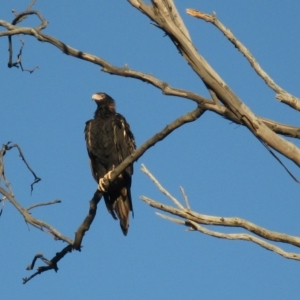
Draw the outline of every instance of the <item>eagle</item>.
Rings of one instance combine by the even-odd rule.
[[[98,189],[103,192],[103,195],[107,209],[114,219],[119,219],[122,232],[126,237],[129,226],[129,217],[131,211],[133,215],[133,209],[131,195],[131,178],[133,174],[133,165],[128,166],[112,183],[106,191],[103,185],[103,179],[104,175],[116,168],[120,163],[134,151],[136,147],[133,133],[131,132],[130,127],[125,118],[120,114],[116,112],[115,101],[105,93],[99,92],[92,95],[92,99],[96,102],[97,108],[94,114],[94,118],[86,122],[85,130],[84,130],[87,149],[89,157],[92,174],[98,185]]]

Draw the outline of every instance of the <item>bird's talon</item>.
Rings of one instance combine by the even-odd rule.
[[[110,171],[106,174],[108,175],[104,177],[107,178],[108,178],[109,182],[111,179],[111,175],[112,171]]]
[[[98,190],[102,192],[106,192],[105,186],[103,178],[100,178],[98,186]]]

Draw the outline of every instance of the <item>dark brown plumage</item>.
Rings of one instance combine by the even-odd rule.
[[[85,133],[86,144],[91,166],[92,174],[98,185],[98,189],[102,190],[106,205],[108,210],[115,219],[120,219],[120,225],[124,235],[128,233],[130,211],[133,211],[130,188],[131,186],[131,177],[133,173],[133,165],[127,167],[111,185],[107,191],[103,191],[101,179],[107,172],[111,171],[115,168],[128,156],[134,151],[135,147],[134,137],[127,122],[124,117],[116,112],[114,100],[105,93],[96,93],[91,97],[97,103],[97,108],[93,119],[86,122]]]

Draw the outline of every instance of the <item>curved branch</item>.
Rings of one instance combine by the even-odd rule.
[[[63,235],[56,229],[52,226],[45,222],[37,219],[32,216],[28,211],[27,209],[24,209],[14,197],[4,189],[0,186],[0,193],[4,195],[22,215],[24,217],[25,221],[38,229],[42,230],[43,232],[46,228],[47,229],[47,233],[51,234],[55,239],[64,241],[68,243],[68,244],[72,244],[73,242],[71,239]]]
[[[288,235],[286,234],[268,230],[253,223],[243,219],[236,217],[231,217],[212,216],[208,215],[200,214],[191,210],[182,210],[163,204],[142,195],[141,199],[152,207],[154,207],[161,210],[183,218],[189,220],[199,223],[199,224],[212,225],[231,227],[237,227],[242,228],[268,240],[285,243],[300,247],[300,237]]]
[[[243,219],[235,217],[229,218],[225,217],[204,215],[191,210],[186,197],[184,197],[187,204],[186,208],[182,207],[177,208],[160,203],[142,195],[141,200],[142,200],[151,206],[163,211],[183,218],[185,220],[179,220],[160,214],[159,216],[177,223],[191,227],[201,232],[218,238],[237,239],[250,241],[258,244],[267,249],[275,252],[287,258],[298,260],[300,260],[300,254],[285,252],[281,248],[268,243],[261,239],[252,235],[246,234],[226,234],[209,230],[199,224],[242,228],[258,236],[270,241],[286,243],[300,248],[300,237],[293,236],[268,230],[253,223]],[[143,165],[143,172],[153,181],[154,176]],[[161,184],[157,185],[158,180],[155,178],[155,183],[160,190],[164,190],[164,194],[169,193],[163,188]]]
[[[32,205],[25,209],[28,211],[34,208],[42,206],[46,206],[56,204],[61,203],[61,200],[54,200],[52,201],[43,203],[39,203]]]
[[[186,12],[190,15],[203,20],[207,22],[211,23],[217,27],[240,52],[244,55],[258,75],[264,80],[267,85],[277,93],[276,98],[277,99],[295,109],[299,111],[300,109],[300,99],[292,95],[283,89],[278,85],[274,81],[261,67],[249,50],[235,37],[231,30],[225,27],[217,18],[216,14],[211,15],[198,11],[194,9],[187,9]]]
[[[12,21],[12,25],[15,25],[23,21],[25,16],[31,15],[35,15],[40,19],[41,23],[39,26],[35,27],[35,30],[39,31],[42,30],[46,28],[48,24],[48,22],[39,11],[35,11],[27,10],[23,12],[16,15],[14,20]],[[29,9],[31,8],[29,7],[28,7]]]
[[[192,231],[196,230],[202,233],[218,238],[233,240],[242,240],[251,242],[255,243],[264,248],[270,251],[272,251],[284,257],[289,259],[300,260],[300,254],[289,252],[287,252],[276,246],[266,242],[252,235],[248,234],[234,234],[236,233],[231,234],[227,234],[215,231],[210,230],[204,227],[193,221],[189,220],[183,220],[175,218],[170,217],[159,213],[155,213],[162,218],[178,224],[187,226]]]
[[[22,159],[24,163],[28,169],[32,174],[34,176],[34,180],[32,184],[31,185],[31,193],[33,190],[33,186],[40,181],[41,181],[41,178],[36,175],[32,168],[31,168],[26,160],[24,155],[19,145],[17,144],[9,145],[9,143],[5,145],[2,147],[6,147],[6,151],[11,150],[13,148],[17,148],[19,153],[19,155]]]

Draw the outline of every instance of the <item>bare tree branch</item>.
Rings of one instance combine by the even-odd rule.
[[[36,2],[36,0],[32,0],[28,7],[27,7],[26,11],[30,11],[32,7]]]
[[[22,60],[22,52],[25,44],[23,40],[20,38],[21,45],[19,53],[17,56],[17,61],[14,63],[12,63],[14,67],[18,67],[17,68],[20,66],[22,71],[25,72],[29,72],[31,75],[36,69],[40,68],[37,66],[32,69],[27,69],[23,67]]]
[[[181,18],[175,5],[173,1],[174,0],[162,0],[164,3],[167,10],[167,13],[170,14],[171,17],[173,21],[178,27],[185,36],[190,40],[191,40],[188,30],[185,25]],[[154,3],[155,5],[155,1],[153,1]]]
[[[58,271],[58,267],[57,264],[66,254],[71,253],[73,249],[71,245],[67,245],[69,246],[64,247],[60,252],[56,253],[54,257],[50,260],[47,259],[42,256],[44,255],[40,253],[35,256],[32,262],[26,269],[31,271],[34,267],[36,260],[39,258],[47,265],[45,266],[38,267],[36,272],[30,276],[28,277],[23,278],[23,284],[25,284],[37,275],[38,275],[46,271],[53,270],[56,272]]]
[[[2,179],[2,178],[4,174],[4,155],[6,154],[7,148],[7,147],[11,142],[6,143],[8,144],[2,145],[2,147],[0,151],[0,184]]]
[[[154,183],[162,193],[168,197],[179,209],[184,209],[184,208],[178,200],[173,196],[164,188],[162,186],[153,175],[149,172],[147,168],[142,164],[141,167],[141,171],[147,175]]]
[[[182,194],[185,204],[187,209],[190,210],[190,207],[188,202],[188,198],[183,188],[183,187],[180,186],[180,190]]]
[[[255,243],[264,248],[271,251],[275,252],[284,257],[289,259],[300,260],[300,254],[289,252],[287,252],[276,246],[266,242],[252,235],[248,234],[227,234],[214,231],[208,229],[200,225],[193,221],[187,220],[182,220],[175,218],[170,217],[164,214],[156,213],[159,216],[164,219],[168,220],[177,224],[188,226],[191,231],[196,230],[200,232],[210,236],[224,239],[235,240],[242,240],[251,242]]]
[[[155,201],[147,197],[143,196],[140,198],[151,206],[164,211],[181,217],[187,219],[197,222],[201,224],[210,225],[214,225],[232,227],[238,227],[243,228],[257,235],[269,240],[286,243],[299,247],[300,247],[300,238],[296,236],[287,235],[283,233],[274,232],[258,226],[246,220],[237,217],[227,218],[228,217],[211,216],[202,214],[192,211],[183,211],[161,203]]]
[[[35,204],[30,206],[27,208],[25,209],[28,211],[34,208],[42,206],[47,206],[49,205],[61,203],[61,200],[54,200],[50,202],[48,202]]]
[[[300,254],[286,252],[279,247],[271,244],[259,238],[249,234],[226,234],[206,229],[200,224],[208,225],[212,225],[242,228],[258,236],[270,241],[286,243],[300,248],[300,237],[293,236],[268,230],[255,224],[243,219],[235,217],[231,218],[216,216],[203,215],[192,210],[191,209],[186,199],[187,204],[185,209],[181,204],[181,208],[175,208],[153,200],[145,196],[141,196],[142,200],[151,206],[163,211],[184,219],[184,220],[170,217],[163,214],[157,213],[159,216],[176,223],[190,227],[194,230],[197,230],[208,235],[215,237],[234,240],[244,240],[253,242],[269,250],[276,252],[286,258],[297,260],[300,260]],[[152,173],[143,166],[144,172],[156,185],[161,192],[165,190]],[[164,191],[163,194],[167,194]]]
[[[73,244],[73,241],[69,238],[63,235],[56,229],[52,226],[45,222],[37,219],[32,216],[28,211],[27,209],[23,208],[15,198],[9,193],[4,189],[0,186],[0,193],[6,197],[10,202],[21,214],[24,217],[25,221],[40,230],[45,231],[51,235],[57,240],[61,240],[66,242],[69,244]]]
[[[32,174],[34,176],[34,180],[32,184],[31,185],[31,193],[33,190],[33,186],[40,181],[41,181],[41,178],[37,176],[30,166],[29,165],[24,156],[21,149],[18,144],[14,144],[10,146],[9,147],[9,143],[3,146],[6,147],[6,151],[11,150],[13,148],[17,148],[19,152],[19,155],[22,159],[28,169]]]
[[[292,95],[283,89],[278,85],[274,81],[261,67],[249,50],[235,37],[231,30],[225,27],[217,18],[216,14],[211,15],[198,11],[194,9],[187,9],[186,12],[190,15],[201,19],[214,25],[227,37],[229,41],[231,41],[238,50],[244,55],[258,75],[264,80],[267,85],[277,93],[276,98],[282,102],[299,111],[300,109],[300,99]]]
[[[15,14],[15,18],[10,25],[9,23],[8,23],[4,21],[3,24],[0,20],[0,26],[5,26],[8,30],[12,26],[16,28],[18,27],[13,26],[19,23],[20,23],[25,19],[26,19],[28,15],[35,15],[41,20],[41,24],[33,30],[35,31],[39,31],[45,28],[47,28],[46,27],[48,23],[44,17],[37,11],[30,11],[30,8],[34,5],[35,1],[32,1],[30,5],[28,7],[26,11],[19,14]],[[22,71],[27,71],[31,73],[35,72],[33,71],[39,67],[35,67],[34,69],[30,70],[24,69],[22,65],[22,52],[24,45],[24,43],[21,39],[21,47],[19,53],[17,57],[17,61],[13,63],[13,54],[12,39],[11,35],[8,35],[9,51],[9,59],[8,66],[9,68],[14,67],[21,67]],[[1,32],[0,35],[1,37]]]
[[[284,139],[276,134],[268,127],[239,99],[207,62],[197,51],[195,47],[190,40],[185,36],[174,22],[174,16],[171,11],[169,11],[164,1],[158,0],[152,0],[153,6],[152,11],[142,0],[132,1],[128,0],[132,5],[145,14],[161,28],[166,33],[183,56],[208,89],[212,90],[220,101],[226,106],[235,117],[251,131],[253,135],[270,147],[280,153],[300,167],[300,149],[294,144]],[[181,17],[176,14],[177,19]]]

